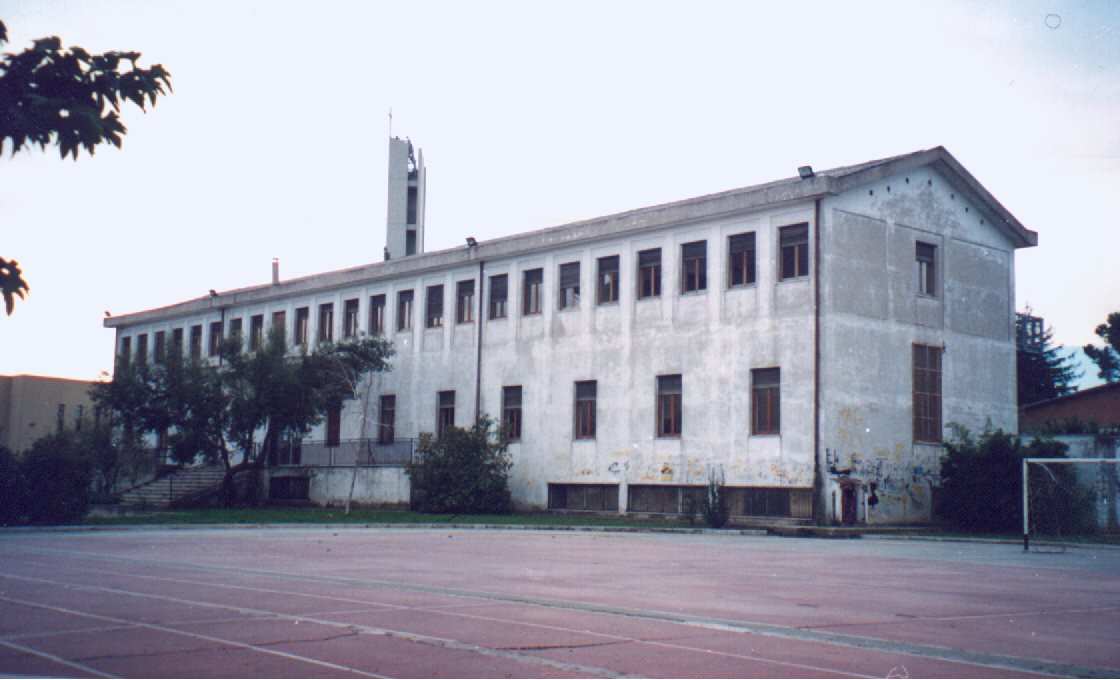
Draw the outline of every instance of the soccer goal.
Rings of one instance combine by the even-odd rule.
[[[1022,466],[1023,551],[1030,550],[1030,538],[1033,532],[1036,536],[1058,538],[1080,530],[1107,530],[1115,527],[1117,519],[1115,504],[1118,498],[1117,466],[1120,462],[1117,458],[1039,458],[1023,458]]]

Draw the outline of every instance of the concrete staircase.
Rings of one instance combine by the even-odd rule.
[[[219,465],[211,465],[182,468],[121,493],[119,497],[122,505],[138,507],[157,508],[166,508],[176,503],[196,498],[209,492],[218,490],[224,477],[224,467]]]

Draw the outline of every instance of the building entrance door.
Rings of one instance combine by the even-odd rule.
[[[841,521],[843,525],[852,525],[856,524],[857,518],[856,489],[854,485],[846,484],[841,488]]]

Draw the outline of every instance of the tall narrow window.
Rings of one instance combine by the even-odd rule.
[[[776,368],[752,369],[752,416],[751,433],[757,435],[780,434],[780,369]]]
[[[255,351],[260,349],[263,341],[263,335],[264,319],[263,315],[253,315],[250,319],[250,350]]]
[[[916,344],[913,347],[913,436],[915,441],[937,443],[942,441],[941,413],[942,409],[941,383],[942,369],[942,349],[939,347]]]
[[[384,294],[370,296],[369,317],[369,333],[372,335],[384,335],[385,331],[385,319],[386,297]]]
[[[426,312],[426,326],[429,328],[438,328],[443,326],[443,304],[444,300],[443,285],[436,285],[427,287]]]
[[[380,400],[379,423],[378,441],[382,444],[391,444],[395,438],[395,395],[381,395]]]
[[[128,366],[131,359],[131,337],[125,337],[121,339],[120,348],[118,359],[121,366]]]
[[[505,318],[507,314],[508,286],[508,274],[490,276],[489,307],[489,319],[495,319]]]
[[[661,437],[680,437],[682,430],[682,380],[681,375],[657,376],[657,435]]]
[[[75,427],[74,425],[76,431],[81,431],[82,422],[84,413],[84,405],[80,404],[76,406],[75,423]]]
[[[597,381],[577,381],[575,386],[574,433],[576,439],[590,439],[596,436]]]
[[[327,303],[319,305],[319,310],[318,343],[325,343],[333,341],[333,303]]]
[[[755,232],[746,233],[730,236],[728,245],[729,249],[729,277],[728,286],[732,287],[748,285],[756,283],[756,257]]]
[[[580,262],[573,262],[560,265],[559,276],[559,290],[558,309],[578,308],[580,296]]]
[[[619,255],[598,258],[598,271],[597,300],[598,304],[605,304],[619,301]]]
[[[271,332],[278,336],[282,344],[286,344],[286,315],[285,311],[278,311],[273,313],[272,318],[272,323]]]
[[[936,280],[936,246],[928,243],[916,242],[916,262],[919,294],[925,296],[936,297],[937,293]]]
[[[344,301],[343,337],[349,339],[357,337],[359,328],[359,300],[356,298]]]
[[[780,278],[783,280],[807,276],[809,272],[809,243],[808,224],[799,224],[780,228],[780,249],[781,253],[780,272]]]
[[[661,248],[656,248],[638,252],[638,298],[645,298],[659,296],[661,292]]]
[[[502,391],[502,433],[507,441],[517,441],[521,439],[522,411],[522,386],[505,386]]]
[[[474,280],[458,281],[456,288],[456,319],[457,323],[469,323],[473,321],[474,301]]]
[[[707,244],[705,240],[683,244],[681,248],[682,258],[682,292],[692,292],[706,290],[707,261],[706,256]]]
[[[57,421],[56,426],[57,432],[61,433],[64,429],[65,413],[65,404],[59,403],[57,409]]]
[[[341,440],[341,404],[332,404],[327,407],[326,420],[326,438],[325,445],[328,447],[336,447],[340,446]]]
[[[210,323],[209,332],[208,356],[213,357],[219,356],[223,337],[223,323],[219,321]]]
[[[142,364],[147,363],[148,351],[148,334],[139,334],[137,337],[137,361]]]
[[[412,326],[413,290],[405,290],[398,293],[397,317],[397,331],[403,331],[411,330]]]
[[[455,391],[440,391],[438,395],[437,426],[437,437],[442,435],[450,428],[454,426],[455,420]]]
[[[190,358],[196,360],[201,358],[202,350],[202,325],[192,325],[190,331],[190,344],[189,348]]]
[[[294,340],[296,345],[305,346],[309,343],[309,307],[300,307],[295,310]]]
[[[543,269],[534,269],[523,272],[523,288],[522,292],[523,298],[523,315],[529,315],[540,314],[542,310],[541,303],[541,299],[543,284]]]
[[[243,318],[234,318],[230,322],[229,334],[231,338],[236,338],[241,341],[243,333]]]
[[[154,338],[154,358],[155,362],[161,364],[166,361],[166,335],[165,331],[156,331]]]
[[[184,328],[175,328],[172,332],[172,351],[177,359],[181,359],[184,351]]]

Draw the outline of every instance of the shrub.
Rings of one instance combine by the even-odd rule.
[[[505,443],[492,435],[493,421],[485,417],[480,419],[469,429],[450,427],[438,439],[423,434],[418,447],[419,462],[408,467],[411,483],[412,508],[421,512],[436,513],[508,513],[511,508],[508,475],[511,464]]]
[[[82,450],[75,436],[68,432],[41,437],[25,454],[21,466],[25,483],[26,497],[25,508],[30,521],[36,523],[60,523],[82,519],[89,506],[92,475],[91,461]]]
[[[728,521],[730,512],[723,486],[724,479],[722,471],[717,472],[713,469],[709,474],[708,484],[700,505],[701,513],[708,525],[712,528],[722,528]]]
[[[19,462],[13,453],[5,447],[0,446],[0,525],[10,525],[19,523],[25,512],[25,486]]]

